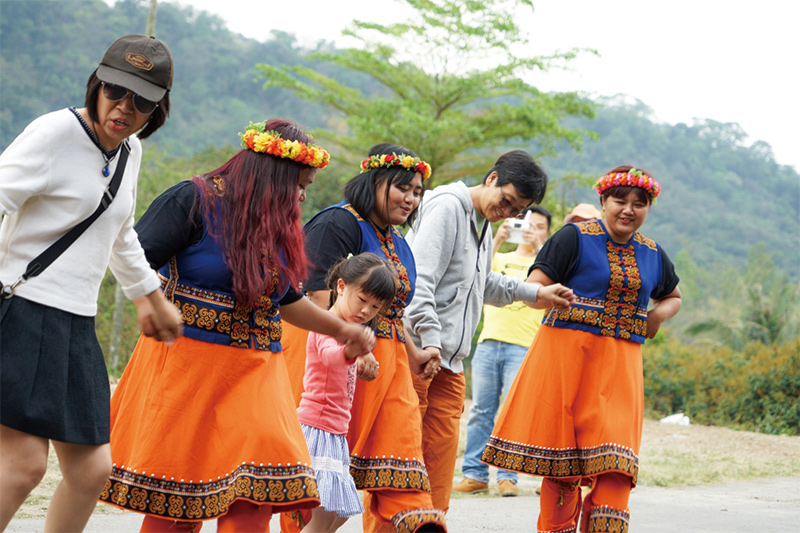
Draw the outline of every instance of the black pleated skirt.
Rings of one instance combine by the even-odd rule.
[[[45,438],[77,444],[97,445],[109,443],[110,391],[108,376],[102,352],[95,333],[94,317],[81,316],[43,305],[15,296],[0,305],[0,423],[8,427]]]

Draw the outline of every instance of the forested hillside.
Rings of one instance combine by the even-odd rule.
[[[708,270],[723,265],[743,267],[751,247],[762,242],[778,267],[796,281],[800,278],[800,176],[791,168],[775,164],[769,145],[760,142],[750,145],[746,135],[736,124],[721,124],[708,120],[690,125],[656,124],[646,104],[626,98],[604,100],[595,120],[576,120],[568,125],[597,132],[597,140],[587,139],[580,154],[565,145],[556,157],[543,160],[553,181],[546,203],[565,210],[578,201],[596,201],[596,196],[588,187],[576,187],[567,175],[597,176],[617,164],[630,163],[650,169],[665,188],[643,231],[663,244],[673,257],[684,249],[696,263]],[[255,64],[299,64],[310,51],[299,47],[290,33],[265,34],[263,43],[230,32],[218,17],[189,8],[180,8],[160,0],[155,33],[169,45],[176,63],[171,118],[147,146],[169,157],[189,157],[208,147],[233,144],[248,121],[273,116],[289,117],[308,127],[343,130],[342,121],[328,109],[302,101],[279,89],[264,91]],[[0,150],[5,148],[30,120],[45,112],[83,102],[85,81],[108,45],[121,34],[144,31],[149,1],[123,0],[111,7],[101,0],[1,0],[0,15]],[[362,76],[312,62],[308,64],[362,90],[367,82]],[[336,196],[336,186],[317,189],[320,206]],[[329,43],[319,43],[319,48],[333,49]],[[377,85],[367,92],[382,91]]]
[[[664,192],[654,206],[642,231],[653,237],[673,255],[685,248],[695,261],[710,268],[733,264],[741,268],[752,245],[763,243],[777,265],[788,272],[796,282],[800,279],[800,175],[790,167],[778,165],[774,160],[770,147],[764,141],[745,146],[747,135],[738,125],[705,120],[692,124],[665,125],[654,122],[652,112],[644,103],[626,98],[611,98],[600,101],[607,106],[600,109],[594,121],[578,120],[574,126],[598,132],[598,140],[586,142],[580,154],[564,149],[556,159],[546,159],[545,164],[552,176],[561,176],[579,173],[597,176],[619,164],[628,163],[648,169],[661,181]],[[578,201],[596,202],[596,193],[588,188],[561,187],[560,192],[568,206]]]

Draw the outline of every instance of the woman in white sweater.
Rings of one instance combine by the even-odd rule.
[[[99,287],[108,266],[128,296],[136,304],[139,325],[144,333],[169,342],[181,335],[181,317],[161,294],[159,279],[146,260],[133,227],[137,180],[141,159],[141,138],[146,138],[163,125],[169,113],[169,92],[172,80],[172,58],[164,43],[144,35],[125,35],[113,43],[88,81],[84,108],[67,108],[41,116],[32,122],[0,156],[0,280],[4,281],[0,312],[0,530],[4,530],[21,504],[45,474],[50,441],[57,453],[63,476],[49,507],[44,530],[80,531],[84,528],[110,472],[108,375],[94,329]],[[95,212],[121,160],[126,161],[117,197],[71,246],[39,275],[19,284],[30,262],[72,228]]]

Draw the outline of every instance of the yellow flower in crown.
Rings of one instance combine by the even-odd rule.
[[[284,140],[281,149],[281,157],[286,158],[293,158],[301,150],[295,141]]]
[[[266,152],[268,147],[274,140],[271,136],[263,134],[259,134],[254,136],[253,143],[253,151],[260,152]]]
[[[305,165],[321,169],[328,165],[330,158],[330,154],[320,146],[311,143],[307,144],[297,140],[284,140],[278,132],[265,130],[266,122],[254,124],[251,122],[244,133],[239,134],[242,139],[241,144],[252,151],[268,154],[278,157],[291,159]]]
[[[400,155],[393,153],[392,154],[376,155],[371,156],[361,162],[361,173],[369,171],[373,169],[399,167],[409,171],[422,173],[423,181],[430,177],[432,170],[430,166],[424,161],[419,158],[404,154]]]

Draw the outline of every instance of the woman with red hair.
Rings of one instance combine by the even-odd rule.
[[[281,349],[281,320],[336,338],[341,343],[357,343],[364,354],[374,347],[374,334],[360,325],[346,323],[303,298],[296,288],[307,273],[299,206],[318,169],[327,165],[329,155],[291,122],[275,120],[250,125],[242,137],[244,148],[216,170],[175,185],[155,200],[136,227],[148,260],[159,272],[165,294],[183,314],[185,337],[169,345],[142,336],[111,400],[111,452],[114,468],[100,501],[146,514],[141,531],[199,531],[203,520],[219,518],[218,531],[268,531],[271,513],[316,507],[319,502],[311,461],[297,415]]]

